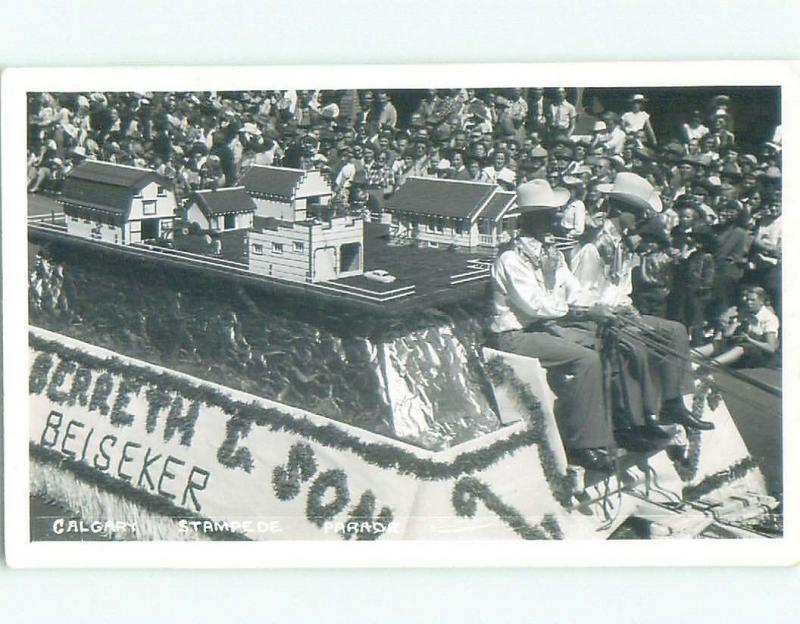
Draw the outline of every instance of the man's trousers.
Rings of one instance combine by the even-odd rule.
[[[490,335],[489,346],[499,350],[536,358],[547,371],[550,379],[552,374],[575,376],[566,391],[557,392],[556,416],[561,437],[565,447],[574,449],[603,447],[611,445],[613,441],[612,427],[606,415],[603,386],[603,373],[600,355],[590,347],[595,343],[595,333],[586,329],[570,327],[554,327],[553,332],[517,330]],[[551,381],[551,386],[560,386]]]

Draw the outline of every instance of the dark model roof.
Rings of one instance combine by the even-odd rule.
[[[515,201],[516,193],[505,191],[498,191],[491,198],[479,216],[482,219],[498,219],[507,207]]]
[[[431,215],[472,219],[498,187],[492,184],[446,180],[434,178],[422,178],[410,177],[393,195],[386,206],[386,210],[407,212]]]
[[[256,211],[256,206],[253,200],[243,187],[230,187],[215,190],[197,191],[193,192],[190,197],[192,202],[196,203],[206,215],[217,215],[244,212]]]
[[[239,178],[239,184],[244,186],[248,192],[291,199],[297,187],[306,174],[305,170],[258,165],[253,165]]]
[[[95,161],[84,161],[69,173],[65,179],[60,202],[67,204],[76,204],[89,208],[125,216],[129,210],[133,196],[145,186],[154,181],[166,186],[172,186],[168,180],[154,171]]]

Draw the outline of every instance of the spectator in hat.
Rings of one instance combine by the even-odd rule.
[[[547,167],[548,151],[539,145],[531,149],[528,154],[525,162],[526,176],[528,180],[539,179],[545,179],[547,176]]]
[[[635,135],[640,132],[644,132],[647,143],[654,146],[657,145],[657,140],[650,122],[650,115],[644,109],[644,105],[646,98],[641,94],[635,94],[630,98],[631,110],[622,115],[621,120],[624,131],[629,135]]]

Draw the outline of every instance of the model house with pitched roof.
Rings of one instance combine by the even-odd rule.
[[[273,218],[283,221],[301,221],[308,216],[319,216],[323,208],[329,205],[333,196],[333,190],[327,178],[319,171],[307,171],[299,169],[271,166],[253,165],[246,170],[239,179],[239,183],[253,199],[256,205],[256,217]]]
[[[64,209],[67,233],[91,239],[106,242],[127,244],[166,238],[171,235],[177,206],[171,181],[151,170],[97,161],[85,161],[73,169],[66,178],[58,202]]]
[[[242,186],[194,191],[190,196],[184,208],[184,224],[189,225],[195,222],[203,232],[216,233],[250,229],[253,225],[253,221],[256,209],[255,202]]]
[[[428,178],[410,177],[395,193],[387,203],[384,210],[391,215],[393,236],[420,241],[431,247],[455,245],[461,247],[496,247],[514,230],[516,215],[516,193],[505,191],[495,184]]]

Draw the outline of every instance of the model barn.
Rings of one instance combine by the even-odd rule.
[[[64,210],[68,233],[105,242],[128,244],[167,237],[171,234],[177,207],[171,181],[151,170],[97,161],[85,161],[73,169],[65,179],[62,194],[58,201]]]
[[[238,230],[248,229],[252,227],[256,206],[251,196],[245,190],[243,186],[207,190],[200,190],[193,192],[184,208],[184,223],[188,225],[195,222],[203,232],[217,233]]]
[[[421,241],[432,247],[452,245],[471,248],[480,246],[495,247],[503,240],[503,234],[511,231],[514,226],[516,200],[514,193],[505,191],[493,184],[430,178],[410,177],[397,191],[386,204],[385,211],[391,214],[393,235],[398,238],[408,238]]]
[[[256,205],[256,216],[294,222],[301,221],[311,216],[320,216],[319,208],[329,205],[334,192],[329,182],[319,171],[307,171],[300,169],[257,165],[253,165],[241,176],[239,182],[253,199]]]

